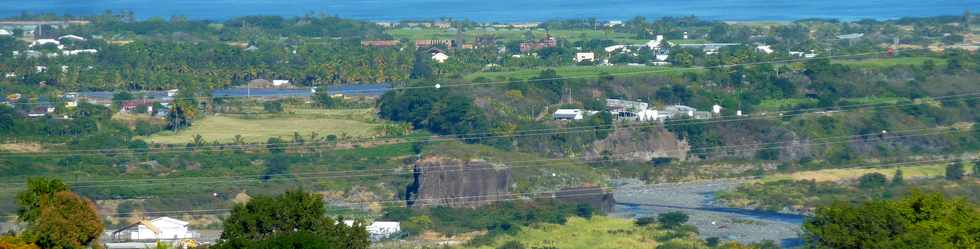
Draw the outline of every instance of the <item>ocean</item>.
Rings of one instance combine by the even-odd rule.
[[[17,16],[24,12],[81,15],[103,14],[106,10],[132,10],[138,18],[183,16],[193,19],[224,20],[232,17],[248,15],[268,15],[299,16],[307,14],[325,14],[348,18],[373,21],[435,19],[446,17],[484,22],[515,22],[594,17],[601,20],[624,20],[637,16],[656,18],[667,16],[688,16],[692,15],[711,20],[740,21],[785,21],[809,18],[830,18],[844,20],[877,19],[947,15],[961,15],[968,10],[975,12],[980,10],[980,0],[736,0],[488,0],[239,0],[0,0],[0,17]]]

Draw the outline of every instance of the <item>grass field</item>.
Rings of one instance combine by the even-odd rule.
[[[851,66],[871,68],[875,69],[904,65],[923,65],[926,61],[931,60],[935,63],[937,68],[945,67],[946,61],[940,58],[922,57],[896,57],[894,58],[880,58],[856,60],[833,60],[834,63],[837,63]]]
[[[264,142],[271,137],[291,138],[295,131],[304,136],[309,136],[313,131],[323,136],[331,134],[337,135],[346,134],[352,137],[364,137],[377,135],[374,129],[378,124],[361,121],[356,118],[342,118],[350,116],[360,116],[356,112],[348,111],[340,111],[345,113],[316,112],[315,114],[291,115],[283,114],[252,116],[231,115],[211,116],[195,121],[191,127],[176,133],[170,132],[160,132],[145,139],[149,142],[168,144],[179,144],[191,142],[194,136],[199,134],[207,141],[231,142],[236,135],[242,135],[246,142]],[[296,114],[300,114],[305,111],[297,111]]]
[[[774,99],[764,100],[758,105],[758,109],[770,111],[775,111],[783,109],[791,109],[800,105],[807,104],[817,104],[819,100],[808,98],[788,98],[784,99]]]
[[[496,248],[510,241],[517,241],[521,243],[527,248],[657,248],[656,234],[664,232],[648,228],[635,226],[631,220],[601,216],[595,216],[588,220],[577,217],[571,217],[565,225],[551,224],[539,224],[523,229],[515,235],[505,235],[498,237],[492,245],[480,247],[482,249]]]
[[[595,39],[608,39],[623,43],[638,44],[647,42],[647,40],[635,39],[635,36],[631,34],[590,30],[553,30],[546,32],[542,30],[536,30],[532,32],[536,38],[541,38],[548,34],[556,37],[573,41]],[[445,29],[423,28],[414,29],[406,28],[388,30],[387,33],[398,39],[418,40],[419,39],[455,39],[456,33]],[[464,34],[464,38],[468,41],[473,42],[477,36],[486,35],[495,35],[499,40],[506,41],[516,41],[525,40],[524,36],[527,30],[519,29],[495,29],[491,30],[483,29],[469,29]]]
[[[701,69],[690,69],[655,66],[561,66],[550,68],[556,70],[557,74],[562,77],[581,78],[597,78],[601,72],[605,72],[617,77],[647,76],[656,75],[680,75],[687,72],[697,72]],[[473,80],[482,77],[492,80],[513,78],[520,79],[528,79],[539,75],[539,73],[548,68],[536,68],[534,69],[524,69],[512,71],[500,72],[482,72],[470,74],[465,77],[466,80]]]
[[[763,182],[783,180],[814,180],[820,182],[850,180],[856,179],[865,174],[876,172],[891,178],[895,173],[898,168],[863,168],[841,169],[831,169],[812,171],[797,172],[788,174],[777,174],[766,177],[762,179]],[[901,167],[905,178],[935,178],[944,176],[946,164],[930,164],[928,165],[921,165]],[[967,175],[971,175],[973,170],[968,164],[964,169]]]

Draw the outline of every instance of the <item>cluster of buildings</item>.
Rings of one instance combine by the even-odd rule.
[[[83,37],[75,35],[65,35],[54,39],[40,39],[34,40],[28,45],[29,49],[22,51],[13,51],[12,54],[15,57],[23,56],[27,58],[53,57],[64,56],[70,56],[82,54],[93,54],[98,53],[98,50],[92,49],[77,48],[77,46],[69,46],[65,44],[75,44],[75,43],[87,41],[87,39]],[[42,51],[41,48],[49,45],[54,47],[58,51]]]
[[[695,108],[683,105],[672,105],[666,106],[661,109],[656,109],[650,108],[649,104],[644,102],[615,99],[606,99],[606,110],[620,121],[633,121],[648,122],[657,121],[662,122],[666,120],[687,118],[692,119],[709,119],[720,116],[723,107],[719,105],[713,105],[711,111],[700,111]],[[600,111],[576,109],[559,109],[551,116],[556,120],[581,120],[588,116],[598,113]],[[739,110],[738,115],[742,115]]]

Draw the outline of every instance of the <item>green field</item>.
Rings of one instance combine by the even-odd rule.
[[[946,63],[945,59],[928,57],[897,57],[893,58],[878,58],[872,59],[850,60],[833,60],[833,62],[845,65],[852,66],[876,69],[898,66],[908,66],[913,65],[918,66],[923,65],[926,61],[931,60],[935,63],[937,68],[945,67]]]
[[[588,220],[577,217],[571,217],[565,225],[551,224],[538,224],[522,230],[514,235],[505,235],[498,237],[491,246],[484,246],[478,248],[495,248],[509,241],[519,241],[527,248],[542,248],[546,247],[555,248],[655,248],[657,244],[655,237],[659,231],[650,228],[636,227],[631,220],[599,216],[595,216]]]
[[[199,134],[207,141],[232,142],[236,135],[242,135],[246,142],[264,142],[271,137],[291,138],[295,131],[304,136],[309,136],[312,132],[316,132],[322,136],[333,134],[339,136],[343,134],[353,137],[366,137],[378,135],[374,127],[381,125],[366,121],[360,112],[347,110],[333,111],[323,111],[295,110],[295,114],[261,115],[255,116],[233,115],[222,115],[210,116],[195,121],[191,127],[175,133],[171,132],[160,132],[145,139],[149,142],[168,144],[180,144],[192,142],[194,137]]]
[[[600,73],[605,72],[617,77],[651,76],[652,75],[680,75],[689,72],[697,72],[702,69],[678,68],[663,66],[561,66],[550,68],[555,70],[559,76],[567,78],[595,78],[599,77]],[[501,72],[482,72],[470,74],[465,77],[466,80],[474,80],[481,77],[491,80],[515,78],[516,79],[528,79],[539,75],[540,72],[548,68],[538,68],[534,69],[525,69]]]
[[[784,109],[791,109],[801,105],[808,104],[817,104],[819,100],[808,98],[788,98],[784,99],[775,99],[763,100],[757,107],[762,110],[772,111],[776,111]]]
[[[546,32],[542,30],[536,30],[532,32],[536,38],[542,38],[549,34],[555,37],[572,41],[596,39],[605,39],[614,40],[621,43],[639,44],[648,42],[647,40],[637,39],[632,34],[591,30],[553,30]],[[452,39],[456,38],[456,32],[452,32],[446,29],[422,28],[401,28],[387,31],[387,33],[398,39],[418,40],[419,39]],[[464,38],[470,42],[474,41],[477,36],[486,35],[495,35],[499,40],[506,41],[518,41],[525,40],[525,34],[528,30],[520,29],[495,29],[491,30],[483,29],[471,29],[464,32]]]
[[[865,174],[877,172],[885,175],[890,178],[894,175],[898,167],[890,168],[862,168],[840,169],[831,169],[812,171],[794,172],[796,173],[770,175],[763,178],[762,181],[766,182],[782,180],[814,180],[819,182],[849,180],[856,179]],[[920,165],[900,167],[905,178],[935,178],[944,176],[946,164],[929,164],[927,165]],[[965,173],[969,175],[972,174],[972,167],[964,167]]]

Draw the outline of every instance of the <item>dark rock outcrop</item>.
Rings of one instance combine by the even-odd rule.
[[[555,198],[561,202],[575,204],[588,204],[594,209],[606,213],[611,212],[613,209],[615,204],[615,200],[612,192],[606,190],[606,189],[598,187],[576,187],[574,188],[565,188],[555,193]]]
[[[416,162],[413,174],[414,181],[406,190],[407,204],[411,207],[443,206],[454,207],[476,207],[501,200],[511,199],[509,188],[512,183],[510,168],[498,169],[486,162],[480,161],[464,161],[453,159],[431,158]]]

